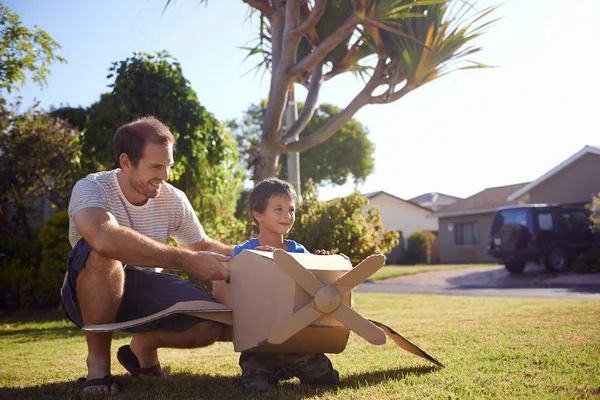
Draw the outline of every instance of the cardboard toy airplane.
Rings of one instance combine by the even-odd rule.
[[[351,330],[374,345],[386,344],[386,335],[404,350],[424,358],[439,366],[443,364],[384,324],[365,318],[352,309],[352,289],[364,281],[383,266],[384,255],[371,255],[353,268],[349,260],[339,255],[327,256],[286,252],[282,250],[271,252],[244,250],[229,263],[230,283],[219,281],[213,282],[213,296],[223,304],[205,301],[180,302],[158,313],[135,320],[109,324],[84,326],[83,331],[104,332],[132,328],[174,313],[188,314],[223,323],[232,327],[221,340],[233,342],[235,352],[248,351],[267,353],[341,353],[345,348]]]

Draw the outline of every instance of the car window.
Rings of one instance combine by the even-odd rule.
[[[558,232],[567,232],[572,230],[572,221],[571,214],[568,212],[559,212],[561,211],[555,213],[556,221],[556,227]]]
[[[543,213],[539,213],[538,216],[538,226],[540,231],[553,231],[554,229],[554,224],[552,216],[553,215],[549,212],[545,212]]]
[[[571,211],[572,225],[572,229],[579,232],[588,231],[590,230],[590,226],[591,222],[585,213],[580,211]]]
[[[504,210],[499,212],[494,222],[493,231],[498,232],[502,226],[512,224],[520,225],[531,229],[528,217],[528,210],[524,209],[517,209],[515,210]]]

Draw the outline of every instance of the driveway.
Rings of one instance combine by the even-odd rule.
[[[592,274],[577,274],[569,272],[560,274],[547,272],[545,268],[530,263],[522,274],[510,274],[503,266],[475,268],[463,270],[439,271],[402,276],[374,283],[368,282],[361,284],[355,291],[360,292],[401,293],[421,293],[451,295],[514,297],[569,298],[600,299],[600,273]]]

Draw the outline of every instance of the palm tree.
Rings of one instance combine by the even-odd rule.
[[[269,70],[271,83],[265,111],[260,150],[250,161],[254,169],[254,181],[276,175],[280,155],[287,152],[301,152],[321,143],[336,133],[360,109],[369,104],[384,104],[396,101],[418,87],[458,69],[487,68],[484,64],[468,61],[466,57],[481,50],[472,42],[497,20],[488,18],[498,7],[494,6],[479,10],[466,0],[244,0],[251,8],[251,13],[260,15],[259,35],[255,46],[247,48],[250,56],[262,57],[257,67]],[[364,87],[348,104],[344,110],[319,130],[309,135],[294,139],[308,125],[318,104],[319,91],[323,83],[345,72],[352,72],[364,81]],[[295,123],[285,126],[283,118],[290,91],[294,84],[301,84],[309,90],[303,108]]]

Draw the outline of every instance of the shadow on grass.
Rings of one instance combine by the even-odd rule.
[[[31,341],[60,339],[73,337],[81,334],[79,329],[75,326],[65,326],[41,328],[21,328],[17,326],[10,328],[3,328],[0,324],[0,340],[9,340],[13,343],[26,343]]]
[[[0,311],[0,324],[23,323],[38,323],[60,321],[65,319],[64,312],[54,309],[18,309],[13,311]]]
[[[297,379],[283,382],[276,388],[264,393],[245,393],[236,385],[237,377],[223,376],[198,375],[186,373],[176,373],[171,375],[169,379],[161,380],[151,377],[134,378],[130,376],[116,376],[115,380],[123,391],[116,397],[120,399],[221,399],[225,400],[242,398],[247,399],[300,399],[333,393],[338,390],[357,389],[367,386],[372,386],[391,379],[401,379],[409,375],[421,375],[436,371],[436,367],[414,367],[370,372],[342,377],[340,388],[316,388],[300,384]],[[56,399],[105,398],[109,396],[85,395],[79,391],[75,382],[59,382],[30,387],[18,388],[0,388],[0,399]]]

